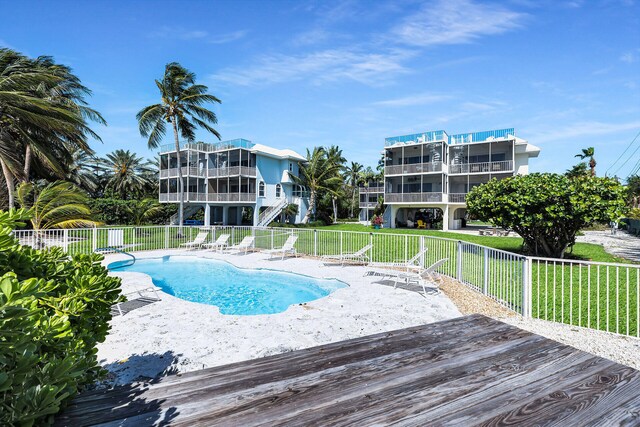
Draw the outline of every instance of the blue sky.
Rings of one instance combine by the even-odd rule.
[[[160,77],[166,62],[177,61],[196,73],[199,80],[224,102],[216,110],[223,139],[240,137],[281,148],[292,148],[304,154],[306,147],[339,145],[348,159],[375,166],[385,137],[444,128],[449,134],[514,126],[518,135],[543,148],[540,157],[531,161],[531,170],[563,172],[578,160],[573,157],[582,147],[595,146],[599,173],[626,177],[640,160],[640,138],[614,166],[614,163],[640,130],[640,4],[636,1],[538,1],[520,0],[493,2],[467,0],[419,1],[239,1],[131,2],[105,1],[45,2],[0,0],[0,44],[32,56],[51,55],[59,62],[70,65],[93,92],[90,104],[104,115],[110,126],[96,128],[105,143],[93,145],[100,155],[122,147],[152,157],[138,131],[134,113],[159,99],[153,80]],[[212,137],[201,132],[201,139],[212,142]]]

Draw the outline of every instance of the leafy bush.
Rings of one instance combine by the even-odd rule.
[[[91,209],[95,216],[95,219],[106,224],[113,225],[130,225],[136,223],[135,216],[132,212],[136,211],[139,201],[135,200],[124,200],[117,198],[109,197],[93,199],[90,203]],[[177,212],[177,204],[163,204],[160,210],[145,221],[153,224],[167,224],[171,216]]]
[[[503,228],[515,230],[524,240],[526,250],[537,255],[541,254],[549,257],[562,258],[567,248],[574,245],[576,234],[579,230],[597,223],[605,223],[620,218],[625,211],[626,193],[624,187],[614,179],[585,176],[570,178],[564,175],[545,173],[535,173],[530,175],[509,177],[501,180],[493,179],[487,183],[473,188],[467,196],[467,204],[470,214],[483,221],[488,221]]]
[[[108,276],[105,268],[100,265],[101,256],[94,254],[69,256],[59,248],[36,250],[19,244],[10,234],[13,229],[24,224],[20,222],[29,218],[28,210],[0,212],[0,367],[0,399],[2,406],[0,413],[0,425],[38,425],[51,423],[54,415],[84,386],[94,381],[104,373],[97,362],[97,344],[105,340],[109,327],[111,306],[120,300],[120,279]]]

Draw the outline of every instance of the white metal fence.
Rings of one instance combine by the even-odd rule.
[[[230,244],[238,244],[245,236],[254,235],[256,249],[272,249],[282,246],[289,235],[297,235],[296,249],[299,254],[313,257],[354,252],[369,244],[374,245],[369,254],[371,262],[406,262],[423,249],[427,249],[421,265],[428,266],[444,258],[448,259],[439,269],[440,273],[456,279],[509,309],[527,316],[632,336],[640,337],[640,265],[617,264],[529,257],[457,240],[422,235],[321,230],[298,228],[266,228],[235,226],[217,226],[209,228],[211,242],[222,234],[230,234]],[[29,230],[15,230],[14,235],[22,244],[40,248],[58,246],[72,254],[92,252],[101,247],[114,246],[129,252],[178,248],[182,244],[193,240],[202,227],[183,227],[182,237],[178,234],[179,226],[144,226],[140,227],[124,227],[33,231]]]

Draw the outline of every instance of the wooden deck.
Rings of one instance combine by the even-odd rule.
[[[448,321],[369,336],[264,358],[164,378],[157,383],[90,392],[79,396],[57,420],[57,425],[81,426],[86,425],[268,426],[285,425],[454,425],[640,425],[640,372],[630,368],[479,315],[474,315]]]

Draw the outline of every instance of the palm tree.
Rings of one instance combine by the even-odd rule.
[[[347,182],[351,187],[352,191],[352,200],[350,212],[350,218],[353,218],[354,212],[354,207],[356,203],[356,190],[358,186],[361,182],[361,173],[363,169],[363,165],[357,162],[352,161],[350,166],[345,167],[345,171]]]
[[[138,121],[141,135],[148,138],[148,147],[154,149],[158,147],[166,132],[166,124],[170,123],[173,129],[175,148],[178,162],[179,198],[179,234],[182,234],[184,203],[183,199],[184,187],[181,165],[181,155],[179,137],[190,142],[195,141],[195,131],[197,127],[204,129],[220,139],[220,134],[209,124],[217,124],[217,118],[215,113],[202,106],[209,103],[222,103],[217,97],[207,93],[209,87],[195,83],[195,74],[189,71],[174,61],[166,65],[163,79],[155,81],[161,95],[161,103],[148,106],[139,111],[136,117]]]
[[[339,188],[343,183],[341,177],[340,172],[344,170],[344,163],[346,162],[346,158],[342,154],[342,150],[337,146],[332,146],[325,149],[327,159],[330,165],[331,165],[335,168],[335,172],[339,179],[330,190],[332,203],[334,222],[337,222],[337,198],[340,193]]]
[[[16,178],[25,181],[30,177],[33,156],[37,158],[40,165],[53,172],[55,176],[62,177],[66,174],[64,168],[71,160],[70,151],[76,147],[90,151],[87,141],[89,136],[100,139],[87,125],[87,119],[105,123],[100,115],[86,106],[84,96],[90,93],[71,72],[69,68],[56,64],[48,57],[41,57],[33,60],[13,50],[1,48],[0,53],[0,162],[9,194],[9,208],[14,206],[14,182]]]
[[[106,155],[106,158],[99,159],[99,169],[105,173],[106,177],[106,188],[115,191],[122,199],[131,198],[129,196],[136,196],[144,193],[146,188],[151,185],[148,179],[151,169],[150,165],[140,157],[128,150],[120,149]]]
[[[99,223],[91,219],[91,211],[88,205],[89,199],[86,194],[77,188],[74,184],[62,181],[57,181],[40,188],[32,182],[24,182],[19,185],[16,191],[16,199],[22,208],[29,209],[32,216],[30,220],[36,239],[36,247],[43,247],[39,230],[58,228],[96,227]]]
[[[589,165],[591,177],[596,175],[595,169],[596,165],[596,161],[594,157],[594,147],[589,147],[581,150],[583,151],[574,157],[578,157],[583,160],[589,158],[588,167]]]
[[[126,207],[126,211],[130,214],[134,225],[141,226],[148,220],[162,211],[163,207],[155,199],[147,198],[147,199],[131,201],[129,205]]]
[[[68,167],[67,176],[67,180],[73,183],[88,193],[93,194],[99,188],[99,181],[97,173],[99,169],[100,159],[90,154],[86,151],[77,148],[71,152],[72,161]]]
[[[295,183],[304,186],[308,189],[310,194],[309,201],[309,207],[301,223],[307,223],[312,215],[315,214],[318,197],[319,193],[325,191],[332,192],[335,187],[341,183],[341,179],[337,173],[338,170],[335,164],[329,161],[323,147],[315,147],[311,153],[307,148],[306,162],[300,165],[300,172],[299,176],[291,175]]]

